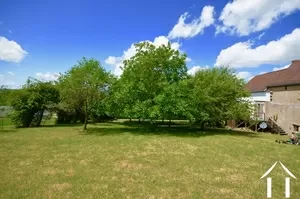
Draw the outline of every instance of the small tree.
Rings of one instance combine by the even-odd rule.
[[[100,105],[99,102],[104,99],[108,90],[109,85],[110,81],[110,75],[104,69],[101,65],[100,62],[94,59],[90,59],[82,58],[79,62],[63,75],[59,79],[59,87],[61,95],[61,101],[62,107],[68,111],[71,110],[81,110],[84,114],[84,125],[83,129],[86,130],[87,128],[88,120],[93,111]]]
[[[53,105],[54,104],[58,103],[59,99],[59,93],[55,85],[51,82],[44,82],[34,79],[28,79],[26,84],[23,87],[23,88],[14,93],[11,104],[13,111],[11,118],[14,124],[19,127],[40,126],[43,117],[46,110],[50,110]]]

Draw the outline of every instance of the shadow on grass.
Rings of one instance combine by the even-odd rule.
[[[12,133],[17,132],[17,129],[13,128],[15,129],[6,129],[0,130],[0,133]]]
[[[48,124],[42,125],[39,127],[79,127],[84,125],[80,123],[75,123],[77,124]]]
[[[172,125],[171,127],[159,125],[153,125],[148,123],[144,124],[128,123],[106,123],[104,124],[100,124],[93,126],[89,126],[87,130],[83,135],[95,135],[99,136],[114,135],[126,134],[141,135],[158,135],[167,136],[190,137],[200,137],[204,136],[225,135],[237,136],[254,137],[258,137],[258,134],[253,132],[248,132],[236,131],[224,129],[206,129],[202,130],[195,126],[193,127],[186,124],[185,125],[181,124]]]

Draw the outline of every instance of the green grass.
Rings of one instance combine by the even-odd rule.
[[[95,125],[89,125],[86,133],[81,131],[82,126],[66,126],[19,129],[7,128],[0,133],[0,198],[106,198],[226,198],[230,199],[237,198],[245,199],[266,198],[266,179],[260,180],[260,178],[274,162],[279,160],[289,168],[295,176],[300,178],[300,172],[299,147],[290,145],[278,144],[274,140],[287,138],[273,135],[221,130],[212,130],[200,131],[196,129],[178,128],[155,128],[115,123],[106,123]],[[285,172],[278,166],[271,174],[273,181],[273,198],[284,198],[284,182]],[[300,181],[291,179],[291,198],[299,198],[300,192]]]

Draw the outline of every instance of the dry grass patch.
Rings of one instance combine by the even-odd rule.
[[[108,123],[106,124],[89,125],[90,131],[83,133],[79,131],[79,127],[58,127],[19,129],[12,132],[0,132],[0,198],[141,198],[204,198],[215,199],[224,198],[233,199],[237,198],[250,199],[266,198],[266,186],[265,181],[259,179],[274,162],[280,160],[291,170],[296,177],[300,178],[300,161],[298,155],[299,147],[274,143],[276,139],[284,139],[284,137],[262,134],[250,134],[246,132],[239,132],[219,130],[200,131],[181,128],[175,129],[157,129],[153,130],[141,127],[130,127],[117,124]],[[284,198],[284,171],[277,168],[271,174],[274,180],[273,189],[274,198]],[[297,199],[300,194],[300,180],[291,180],[291,199]]]

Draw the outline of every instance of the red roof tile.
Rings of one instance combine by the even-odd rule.
[[[294,60],[290,66],[286,69],[281,70],[267,73],[260,75],[258,75],[253,78],[247,83],[246,87],[249,91],[253,92],[257,92],[266,90],[268,87],[277,86],[281,86],[295,84],[300,84],[300,60]]]

